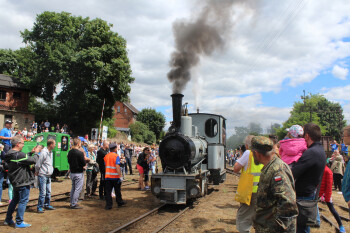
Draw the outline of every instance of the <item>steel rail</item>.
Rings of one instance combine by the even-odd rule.
[[[350,218],[345,217],[341,215],[338,213],[339,217],[343,220],[349,222],[350,220]],[[327,211],[327,210],[319,206],[318,208],[323,211]],[[325,204],[321,202],[321,204],[325,205]],[[327,208],[328,210],[328,207]]]
[[[157,233],[162,231],[163,230],[167,227],[178,218],[182,215],[188,210],[189,210],[190,207],[187,207],[184,209],[171,219],[166,223],[154,231],[153,233]]]
[[[338,233],[340,231],[339,227],[335,224],[329,219],[324,215],[322,214],[320,214],[321,219],[322,218],[337,230]]]
[[[235,173],[233,170],[229,169],[226,168],[226,172],[228,173],[236,176],[238,177],[241,175],[239,173]]]
[[[150,211],[140,216],[125,224],[109,232],[110,233],[120,232],[120,231],[129,227],[139,221],[143,219],[157,211],[161,208],[165,206],[167,204],[162,204],[161,206],[157,207]]]
[[[64,197],[63,197],[56,199],[50,201],[53,202],[66,199],[70,197],[68,196]],[[64,192],[66,193],[56,194],[54,196],[66,195],[70,193],[71,192]],[[29,204],[29,206],[27,203],[26,207],[32,207],[37,206],[37,203],[33,204]],[[0,214],[4,214],[7,213],[7,210],[2,210],[4,211],[0,211]],[[28,200],[32,202],[32,201],[36,201],[39,199],[31,199],[33,200]],[[14,210],[17,210],[17,206],[16,209]]]
[[[62,193],[51,195],[51,199],[53,197],[64,195],[68,195],[71,193],[69,192],[65,192],[63,193]],[[126,186],[131,185],[139,182],[133,181],[128,181],[123,184],[122,185],[122,186]],[[56,199],[50,201],[53,202],[66,199],[67,198],[69,198],[69,196],[60,198]],[[37,205],[38,204],[27,204],[26,207],[33,207]],[[38,201],[38,198],[34,198],[36,199],[30,199],[28,202]],[[0,207],[0,208],[7,207],[8,207],[9,203],[5,204],[1,206]],[[0,215],[1,214],[7,213],[7,210],[2,210],[4,211],[0,211]],[[97,191],[98,193],[98,190]],[[16,209],[17,211],[17,208]]]

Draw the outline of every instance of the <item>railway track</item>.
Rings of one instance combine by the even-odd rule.
[[[328,217],[323,213],[320,213],[320,216],[322,219],[333,227],[334,227],[337,232],[339,232],[339,228],[337,223],[335,223]],[[319,202],[322,206],[321,208],[319,204],[319,210],[323,212],[328,212],[330,216],[331,215],[333,216],[328,209],[328,208],[325,203]],[[343,216],[338,212],[340,218],[344,221],[349,222],[350,220],[348,217]],[[340,205],[332,203],[336,206],[337,206],[348,213],[349,209]]]
[[[241,175],[238,173],[236,173],[231,169],[226,168],[226,172],[228,173],[236,176],[238,177]]]
[[[157,219],[161,218],[165,215],[171,215],[173,216],[169,220],[165,220],[163,224],[160,227],[153,231],[155,233],[161,232],[163,230],[188,210],[191,208],[188,205],[187,207],[175,205],[163,204],[159,206],[134,219],[119,227],[109,232],[111,233],[115,233],[124,231],[128,231],[132,228],[137,228],[139,222],[144,221],[149,218],[151,218],[155,214]],[[148,220],[147,222],[153,222]],[[179,212],[177,209],[179,209],[180,208]]]
[[[181,207],[172,205],[164,204],[163,204],[159,206],[134,219],[119,227],[109,232],[111,233],[115,233],[119,232],[128,231],[130,230],[130,228],[136,227],[139,222],[143,221],[149,217],[154,215],[156,214],[158,218],[162,216],[165,212],[169,213],[169,209],[173,208],[182,208],[178,211],[175,211],[170,218],[169,220],[169,218],[159,227],[153,231],[151,232],[156,233],[157,233],[162,231],[168,227],[169,225],[175,221],[185,213],[192,207],[190,206],[185,206]],[[239,177],[240,174],[235,173],[231,170],[229,170],[228,173]],[[205,201],[205,199],[210,197],[210,195],[199,199],[197,203],[198,205],[198,202]],[[168,211],[165,209],[168,208]]]
[[[59,201],[64,200],[70,197],[70,195],[69,197],[70,192],[64,192],[62,193],[51,195],[51,202]],[[34,198],[36,199],[30,199],[26,207],[33,207],[37,206],[38,198]],[[0,214],[6,214],[7,212],[7,208],[9,204],[10,203],[8,203],[1,206],[0,207]],[[126,186],[131,185],[139,182],[135,181],[125,181],[127,182],[123,182],[122,186]],[[57,198],[54,197],[63,196],[61,195],[65,195],[65,197]],[[97,192],[99,191],[97,190],[96,190]],[[17,211],[17,208],[16,209]]]
[[[51,198],[54,197],[65,195],[64,197],[52,199],[51,202],[53,202],[63,200],[69,198],[69,196],[70,192],[66,192],[57,194],[51,196]],[[27,204],[27,207],[33,207],[37,206],[38,198],[34,199],[32,199],[27,202],[31,204]],[[9,204],[7,204],[2,206],[1,207],[1,208],[5,208],[4,209],[0,211],[0,214],[6,214],[7,212],[7,208]],[[17,211],[17,208],[16,209]]]

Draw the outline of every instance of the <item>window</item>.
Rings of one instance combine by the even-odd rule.
[[[218,131],[218,125],[216,120],[212,118],[208,119],[205,123],[205,132],[208,137],[215,137],[217,135]]]
[[[68,137],[64,136],[62,136],[62,145],[61,150],[63,151],[67,151],[68,149]]]
[[[124,112],[127,113],[127,109],[125,108],[124,107]]]
[[[225,146],[226,144],[226,125],[225,120],[223,120],[222,133],[222,138],[223,142],[222,142]]]
[[[56,141],[56,135],[48,135],[47,138],[47,140],[52,139]]]
[[[39,143],[40,142],[42,142],[44,138],[42,137],[44,136],[39,136],[34,139],[34,140]]]
[[[4,91],[0,91],[0,100],[6,100],[6,93],[8,92]]]
[[[12,120],[13,116],[11,115],[5,115],[4,119],[5,117],[4,121],[5,119],[5,122],[8,120],[12,122]]]
[[[117,111],[119,114],[120,110],[120,106],[117,107]]]
[[[13,92],[13,98],[16,99],[20,99],[21,97],[21,93],[19,92]]]

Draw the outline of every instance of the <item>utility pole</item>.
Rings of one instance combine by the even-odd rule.
[[[304,106],[301,108],[303,109],[302,112],[309,112],[310,114],[310,118],[309,123],[313,122],[312,121],[312,114],[313,112],[312,107],[311,105],[307,105],[305,100],[307,99],[306,95],[305,94],[305,90],[303,90],[304,95],[302,96],[301,97],[302,101],[303,99]],[[305,109],[309,108],[308,109],[310,110],[303,110]]]

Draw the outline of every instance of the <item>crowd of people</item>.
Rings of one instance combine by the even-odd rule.
[[[106,140],[100,143],[95,140],[89,141],[88,134],[83,137],[79,137],[71,138],[71,148],[68,153],[69,170],[65,176],[71,178],[70,209],[82,209],[77,201],[97,195],[96,192],[98,186],[99,192],[99,198],[107,203],[104,209],[108,210],[112,209],[113,203],[112,198],[115,197],[118,206],[123,206],[127,203],[122,199],[121,190],[121,185],[127,173],[133,175],[132,157],[136,156],[137,163],[136,167],[140,175],[139,189],[143,191],[149,190],[148,181],[148,176],[150,172],[154,173],[157,169],[156,159],[158,152],[158,148],[154,146],[150,147],[145,147],[129,144],[110,142]],[[48,139],[46,146],[36,145],[28,155],[22,152],[25,140],[25,137],[20,134],[13,134],[12,122],[7,121],[4,128],[0,133],[0,138],[3,144],[0,145],[1,154],[0,159],[0,204],[1,206],[2,188],[3,180],[7,170],[7,178],[9,186],[9,206],[4,224],[14,226],[17,228],[26,228],[32,226],[24,221],[24,212],[29,199],[30,187],[36,187],[39,189],[39,194],[37,208],[37,212],[42,214],[55,209],[51,204],[51,179],[54,171],[53,156],[53,151],[56,147],[56,143],[54,139]],[[12,216],[17,206],[17,214],[14,222]],[[97,179],[100,172],[100,179],[99,186]],[[84,182],[86,185],[84,191]]]
[[[343,223],[332,203],[332,187],[339,189],[350,208],[350,162],[345,171],[345,164],[348,154],[346,145],[336,146],[335,140],[331,145],[334,154],[328,160],[321,142],[321,130],[318,125],[311,123],[302,126],[294,125],[288,129],[287,136],[279,142],[262,136],[254,136],[250,135],[246,137],[244,150],[237,149],[238,159],[231,163],[235,172],[241,172],[240,178],[235,198],[240,204],[236,219],[236,227],[239,232],[249,232],[253,226],[256,232],[310,232],[310,227],[320,227],[320,216],[318,206],[318,200],[325,202],[339,225],[340,232],[346,232]],[[341,153],[337,149],[341,147]]]
[[[8,120],[5,122],[5,126],[6,130],[2,130],[0,134],[0,139],[4,139],[1,137],[7,137],[5,136],[10,134],[9,133],[13,136],[19,135],[23,137],[25,141],[29,141],[38,133],[47,132],[66,133],[66,134],[70,133],[67,124],[60,125],[59,123],[55,124],[51,124],[47,119],[45,122],[43,120],[39,125],[37,122],[33,121],[31,124],[30,128],[25,127],[21,130],[16,122],[14,126],[12,122],[13,121]]]
[[[247,136],[244,144],[235,150],[228,151],[227,159],[234,171],[241,173],[235,198],[240,204],[236,218],[236,227],[239,232],[249,232],[253,226],[256,232],[310,232],[310,226],[320,226],[320,216],[317,204],[319,200],[326,204],[339,225],[340,232],[346,232],[341,219],[332,202],[332,187],[341,192],[350,208],[350,163],[346,166],[348,159],[347,145],[338,145],[335,140],[330,144],[333,154],[328,160],[321,142],[321,130],[318,125],[310,123],[303,126],[295,125],[289,128],[287,136],[282,141],[272,140],[263,136]],[[99,143],[95,140],[89,141],[89,136],[71,138],[71,148],[68,153],[69,170],[65,176],[71,178],[70,209],[82,209],[77,201],[94,196],[99,188],[99,199],[106,202],[105,209],[109,210],[113,208],[113,196],[119,207],[126,206],[126,202],[122,197],[121,185],[128,173],[133,175],[133,168],[138,170],[139,176],[139,190],[145,191],[149,190],[149,174],[158,173],[157,165],[158,147],[145,147],[128,144],[105,141]],[[38,145],[28,155],[22,152],[25,138],[19,134],[12,136],[11,126],[12,122],[6,122],[5,127],[0,133],[2,142],[0,146],[1,153],[0,170],[0,202],[2,194],[2,184],[6,169],[8,177],[10,202],[4,224],[14,226],[18,228],[26,228],[32,226],[24,221],[24,213],[29,196],[31,186],[37,186],[39,193],[37,208],[37,213],[56,210],[51,204],[51,177],[54,171],[53,158],[53,150],[56,146],[55,140],[48,139],[45,147]],[[131,159],[136,156],[136,164],[134,168]],[[17,206],[17,213],[15,221],[12,216]],[[96,180],[100,173],[100,181]]]

